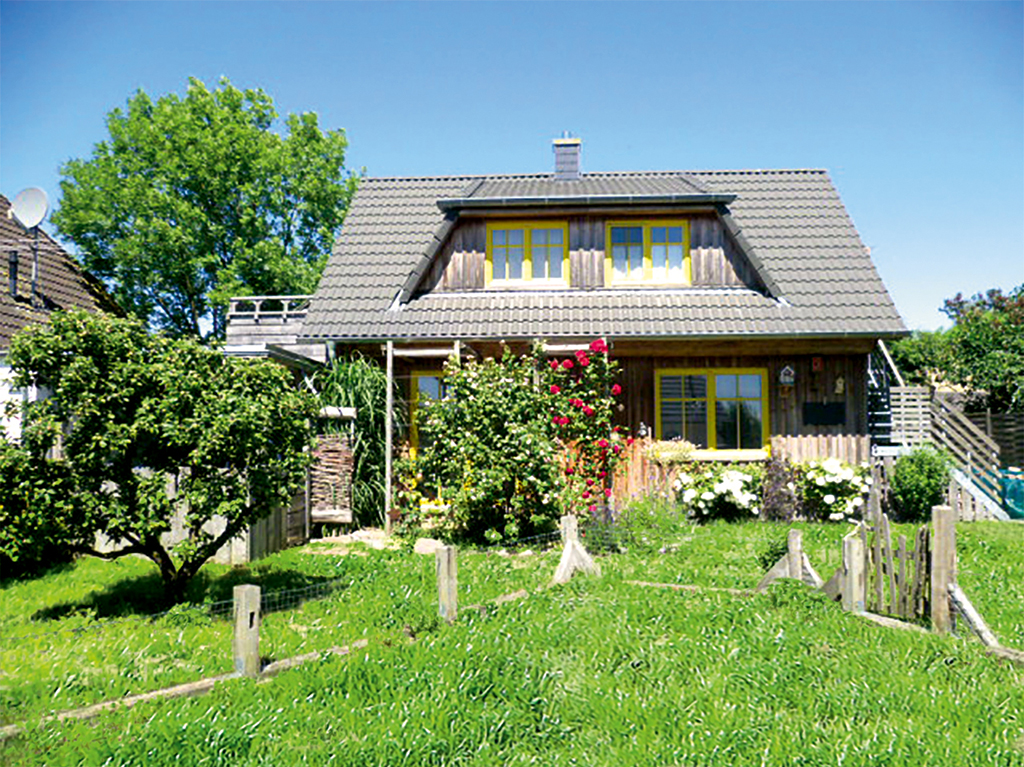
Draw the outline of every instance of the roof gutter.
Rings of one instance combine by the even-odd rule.
[[[584,195],[562,196],[469,197],[441,199],[437,201],[437,206],[444,212],[466,209],[503,207],[512,208],[556,205],[577,207],[593,207],[644,204],[730,204],[736,199],[736,195],[679,193],[675,194],[643,195]]]

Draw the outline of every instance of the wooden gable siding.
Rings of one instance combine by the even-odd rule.
[[[813,373],[813,355],[751,355],[739,354],[734,356],[672,356],[626,357],[615,355],[622,368],[619,380],[623,388],[622,402],[624,407],[616,420],[636,434],[642,422],[652,431],[655,423],[655,370],[669,368],[767,368],[770,418],[769,431],[772,436],[867,435],[866,392],[866,374],[867,354],[842,354],[822,356],[822,371]],[[844,402],[846,407],[846,423],[832,426],[808,425],[804,423],[803,404]],[[778,382],[780,371],[788,364],[796,373],[796,383],[785,394]],[[839,377],[843,379],[843,394],[835,394]]]
[[[692,285],[698,287],[750,287],[759,290],[763,287],[753,268],[737,247],[718,219],[711,215],[690,216],[690,248],[692,271]],[[485,287],[484,267],[486,255],[486,223],[481,219],[465,219],[456,226],[422,284],[421,292],[479,290]],[[604,288],[606,217],[588,216],[567,216],[569,236],[570,287],[580,289]]]

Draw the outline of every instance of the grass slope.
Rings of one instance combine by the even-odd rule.
[[[975,641],[890,631],[852,616],[796,583],[784,583],[755,598],[647,589],[628,584],[631,579],[749,588],[760,578],[757,555],[786,531],[766,524],[689,528],[679,549],[666,554],[603,556],[601,578],[578,578],[564,587],[544,589],[557,563],[557,552],[517,557],[463,553],[459,559],[460,603],[482,603],[520,587],[532,591],[528,599],[463,615],[454,627],[437,624],[433,560],[395,551],[340,558],[289,551],[244,574],[212,571],[203,588],[219,594],[235,579],[346,577],[351,585],[331,598],[265,617],[260,652],[278,658],[368,636],[371,646],[345,658],[328,658],[263,683],[233,681],[205,697],[148,704],[86,722],[40,728],[0,748],[0,762],[18,764],[198,764],[485,765],[496,764],[661,765],[832,764],[855,765],[1024,765],[1024,670],[987,657]],[[85,559],[72,570],[36,582],[6,584],[0,602],[5,720],[105,698],[225,671],[231,662],[229,624],[195,615],[149,622],[131,621],[70,640],[50,640],[33,659],[8,638],[41,626],[23,621],[33,610],[85,601],[87,588],[115,589],[123,573]],[[961,581],[1005,643],[1021,629],[1022,526],[961,526]],[[805,546],[823,576],[842,527],[805,527]],[[46,621],[46,625],[89,619],[72,616]],[[989,590],[989,574],[1002,585]]]

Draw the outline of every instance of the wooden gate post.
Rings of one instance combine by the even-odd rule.
[[[859,534],[859,530],[855,530],[843,538],[843,574],[842,603],[845,610],[857,613],[865,611],[866,587],[865,552],[864,546]]]
[[[561,538],[563,545],[571,541],[578,541],[578,518],[573,514],[561,516],[560,523],[560,528]]]
[[[448,623],[453,623],[457,616],[457,549],[453,546],[444,546],[437,549],[436,556],[438,589],[439,597],[439,616]]]
[[[800,530],[791,529],[788,533],[787,541],[788,555],[788,577],[794,579],[803,581],[803,563],[802,534]]]
[[[234,612],[234,620],[233,651],[235,672],[248,677],[257,677],[260,671],[259,640],[260,608],[260,587],[253,585],[238,585],[233,588]]]
[[[949,632],[952,628],[952,616],[950,606],[950,586],[956,582],[956,531],[955,527],[956,515],[953,508],[949,506],[934,506],[932,510],[933,532],[931,551],[931,615],[933,630],[942,633]]]

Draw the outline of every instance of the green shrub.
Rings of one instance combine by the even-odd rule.
[[[704,522],[720,519],[730,521],[749,519],[760,514],[762,469],[755,464],[741,464],[737,465],[713,463],[696,467],[693,473],[680,473],[673,486],[682,506],[693,520]]]
[[[931,446],[923,446],[903,455],[897,459],[890,487],[897,517],[900,521],[909,522],[925,521],[930,518],[931,507],[942,503],[950,480],[951,470],[948,456]]]

